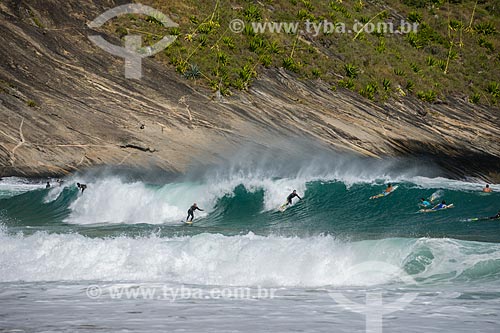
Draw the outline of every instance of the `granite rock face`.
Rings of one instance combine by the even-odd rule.
[[[383,105],[378,105],[347,90],[332,91],[329,86],[320,81],[303,81],[282,69],[267,70],[253,83],[250,91],[223,98],[181,77],[171,69],[149,58],[143,60],[143,76],[141,80],[131,80],[124,77],[123,60],[96,47],[87,37],[94,33],[86,24],[105,11],[121,3],[110,1],[78,1],[35,0],[31,1],[1,1],[0,10],[0,176],[16,175],[29,176],[60,175],[99,165],[110,165],[134,168],[153,168],[180,173],[190,166],[219,163],[230,158],[243,147],[252,146],[255,150],[272,148],[288,153],[293,152],[293,141],[297,139],[319,143],[332,151],[345,151],[372,157],[399,156],[425,156],[433,159],[455,174],[472,174],[498,181],[500,170],[500,110],[471,104],[464,100],[450,96],[445,103],[425,104],[409,96],[389,100]],[[108,36],[109,41],[117,45],[121,42]]]

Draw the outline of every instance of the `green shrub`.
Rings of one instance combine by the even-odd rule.
[[[415,11],[413,11],[409,13],[407,18],[409,22],[420,23],[422,22],[422,15],[419,13]]]
[[[345,64],[344,69],[346,73],[346,76],[350,78],[355,78],[358,76],[359,72],[359,71],[358,67],[352,64]]]
[[[414,87],[414,82],[410,80],[408,80],[405,89],[406,87],[407,91],[411,93],[412,91],[413,93]]]
[[[474,29],[477,33],[485,35],[491,35],[496,33],[496,29],[494,25],[492,23],[488,22],[481,22],[483,23],[479,23],[474,26]]]
[[[233,49],[235,48],[235,44],[233,38],[228,36],[226,36],[222,38],[223,45],[224,43],[229,49]]]
[[[279,47],[279,44],[275,41],[268,43],[267,47],[267,51],[270,53],[279,54],[281,51]]]
[[[294,72],[298,72],[300,68],[299,69],[299,64],[295,62],[295,60],[291,57],[287,57],[283,59],[283,67],[288,70]]]
[[[208,37],[205,35],[200,35],[198,39],[199,42],[201,46],[206,46],[206,45],[208,41]]]
[[[413,71],[413,72],[418,73],[421,71],[420,67],[415,63],[410,63],[410,66]]]
[[[262,20],[262,15],[260,9],[260,8],[253,4],[251,4],[244,10],[243,15],[246,20],[250,22],[253,22]]]
[[[440,60],[436,61],[436,63],[437,67],[441,69],[443,71],[445,71],[446,67],[446,61],[442,60]]]
[[[360,90],[359,93],[363,96],[371,100],[373,100],[378,90],[378,87],[376,83],[370,83],[366,85],[365,88]]]
[[[245,82],[249,82],[255,75],[256,77],[256,73],[254,69],[250,64],[246,64],[239,72],[239,78],[243,80]]]
[[[394,74],[398,76],[404,76],[405,74],[405,72],[401,69],[395,68],[394,70]]]
[[[486,89],[488,93],[489,93],[495,98],[500,98],[500,83],[496,82],[490,82]]]
[[[145,20],[150,23],[160,26],[163,26],[163,23],[155,17],[151,16],[147,16]]]
[[[181,33],[180,29],[178,28],[180,27],[173,27],[169,29],[169,33],[170,35],[179,36]]]
[[[272,62],[272,57],[269,55],[261,55],[259,58],[260,61],[263,66],[267,67],[271,66]]]
[[[306,9],[310,11],[310,12],[314,11],[314,7],[311,2],[310,0],[302,0],[302,2]]]
[[[227,54],[221,51],[220,51],[218,52],[217,53],[217,57],[218,63],[222,66],[226,66],[228,64],[229,60],[229,58]]]
[[[457,31],[463,28],[463,23],[460,21],[453,19],[451,19],[448,25],[451,30]]]
[[[342,13],[346,18],[351,18],[351,14],[348,12],[347,8],[340,4],[335,1],[331,0],[329,4],[330,8],[335,11],[338,12]]]
[[[383,87],[385,91],[389,91],[391,87],[391,81],[388,79],[384,78],[383,81]]]
[[[338,80],[338,85],[340,86],[348,89],[351,90],[354,88],[355,84],[354,85],[354,80],[350,78],[346,78],[348,79],[343,79],[339,81]]]
[[[417,34],[414,32],[409,32],[406,36],[405,38],[411,46],[417,49],[420,49],[424,46],[422,42],[419,38]]]
[[[436,92],[432,90],[427,90],[429,91],[420,91],[417,93],[417,97],[421,100],[427,102],[431,102],[429,103],[435,102],[437,98],[437,94]]]
[[[256,34],[254,30],[252,25],[248,24],[247,23],[244,27],[243,32],[244,35],[251,36],[255,36]]]
[[[189,21],[192,23],[197,25],[199,22],[198,18],[196,16],[192,15],[190,16],[189,17]]]
[[[378,46],[377,44],[376,50],[377,52],[382,53],[386,50],[386,45],[385,40],[384,38],[380,38],[379,41]]]
[[[203,34],[209,34],[217,30],[220,26],[220,25],[217,21],[211,20],[207,22],[205,22],[203,23],[198,26],[198,32],[202,33]]]
[[[469,96],[469,102],[473,104],[475,104],[479,103],[481,95],[479,93],[475,93]]]
[[[189,69],[184,72],[184,77],[188,79],[196,79],[200,77],[201,75],[201,73],[198,66],[194,64],[192,64]]]
[[[492,52],[495,50],[493,44],[489,41],[483,36],[480,36],[478,40],[478,42],[479,46],[480,46],[487,49]]]
[[[37,107],[37,103],[33,100],[29,100],[26,102],[27,106],[32,108]]]
[[[315,20],[315,16],[310,13],[305,9],[299,9],[297,13],[297,18],[302,21],[308,21],[306,20],[313,21]]]
[[[250,40],[249,48],[252,52],[259,53],[261,53],[265,51],[266,45],[266,41],[259,35],[256,36],[255,35],[251,41]]]
[[[365,6],[362,0],[358,0],[354,5],[354,9],[356,12],[360,12],[364,7]]]
[[[121,26],[119,27],[117,27],[115,31],[118,35],[121,39],[122,38],[127,35],[128,35],[128,30],[125,28]]]

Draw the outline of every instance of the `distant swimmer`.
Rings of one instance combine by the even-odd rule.
[[[188,214],[186,220],[186,222],[192,222],[192,221],[194,217],[194,211],[197,210],[203,211],[203,209],[200,209],[195,202],[190,208],[189,207]]]
[[[495,219],[500,219],[500,209],[497,214],[494,216],[488,218],[492,220]]]
[[[51,187],[50,182],[47,182],[45,188],[48,189]]]
[[[83,184],[77,183],[77,186],[80,190],[81,188],[81,192],[82,194],[87,187],[87,185]]]
[[[286,203],[286,205],[291,205],[292,203],[292,199],[296,197],[298,197],[300,201],[301,200],[303,199],[296,193],[296,189],[295,191],[294,189],[292,193],[288,195]]]
[[[391,183],[387,184],[387,186],[385,190],[385,193],[389,193],[393,191],[394,188],[393,187]]]
[[[490,184],[485,184],[487,185],[483,188],[483,192],[490,193],[492,192],[492,190],[489,185]]]
[[[420,201],[419,205],[422,207],[428,208],[431,207],[432,204],[427,200],[425,198],[421,198]]]
[[[442,209],[447,208],[446,202],[443,200],[442,202],[432,208],[434,210],[438,210]]]

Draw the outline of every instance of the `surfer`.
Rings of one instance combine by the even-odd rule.
[[[446,204],[445,200],[443,200],[443,201],[431,209],[436,210],[438,210],[443,209],[447,207]]]
[[[87,185],[83,184],[77,183],[77,186],[80,190],[81,188],[81,192],[82,194],[87,187]]]
[[[203,211],[203,209],[200,209],[197,205],[197,203],[195,203],[189,208],[188,213],[186,220],[186,222],[190,221],[191,222],[193,220],[194,216],[194,211],[197,210]],[[191,218],[191,219],[188,218],[192,217]]]
[[[489,185],[490,184],[485,184],[487,185],[483,188],[483,192],[487,193],[491,193],[492,191],[492,190]]]
[[[496,219],[500,219],[500,209],[497,214],[494,216],[488,218],[491,220]]]
[[[427,200],[425,198],[421,198],[420,200],[420,204],[419,205],[423,207],[428,208],[431,206],[431,203]]]
[[[387,186],[385,190],[385,193],[389,193],[393,191],[393,187],[391,183],[390,183],[388,184],[387,185]]]
[[[47,182],[46,185],[46,187],[44,188],[49,189],[51,187],[50,182]]]
[[[286,205],[290,205],[292,204],[292,200],[294,197],[298,197],[301,201],[303,199],[296,193],[296,189],[295,191],[294,189],[292,193],[288,195]]]

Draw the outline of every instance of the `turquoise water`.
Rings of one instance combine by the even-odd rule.
[[[65,233],[76,232],[86,235],[104,237],[120,235],[134,236],[155,233],[163,237],[169,236],[190,235],[206,232],[219,232],[225,235],[231,235],[252,232],[259,235],[310,236],[325,234],[350,240],[398,237],[423,237],[438,238],[447,237],[457,239],[490,242],[500,242],[499,223],[492,221],[469,221],[474,218],[494,216],[500,208],[500,191],[489,194],[480,192],[483,185],[442,179],[432,180],[421,178],[419,184],[400,180],[398,189],[389,196],[373,200],[367,198],[386,189],[383,181],[347,184],[336,180],[268,179],[249,179],[238,184],[238,180],[230,179],[213,189],[210,183],[180,183],[153,185],[140,182],[130,182],[118,177],[108,177],[89,184],[89,189],[82,195],[73,183],[45,190],[42,185],[23,192],[26,188],[9,192],[4,189],[0,204],[3,223],[10,231],[28,234],[40,230]],[[438,212],[426,213],[419,212],[418,202],[421,197],[428,198],[437,193],[436,204],[443,200],[454,204],[454,208]],[[304,200],[294,199],[294,205],[282,213],[277,211],[294,185],[300,187]],[[205,208],[204,212],[197,211],[194,225],[188,228],[180,222],[185,219],[187,209],[194,201],[198,201],[200,207]]]
[[[242,331],[261,330],[286,331],[363,331],[364,317],[340,307],[329,295],[332,291],[341,292],[361,304],[368,292],[383,291],[385,301],[395,301],[412,292],[419,295],[404,309],[384,319],[384,327],[390,331],[473,331],[494,332],[499,328],[500,294],[500,220],[470,221],[470,218],[494,216],[500,208],[500,186],[493,184],[494,193],[482,194],[483,182],[420,176],[414,173],[337,172],[333,173],[299,172],[282,176],[267,172],[246,172],[232,170],[151,183],[114,174],[82,175],[65,179],[63,185],[45,189],[43,181],[8,178],[0,182],[0,297],[5,306],[0,312],[0,327],[42,332],[55,328],[65,331],[124,330],[119,313],[143,313],[130,324],[138,331],[161,331],[160,326],[191,331]],[[154,299],[115,300],[106,291],[98,301],[87,297],[86,290],[90,284],[109,287],[125,285],[130,290],[145,287],[158,291],[167,286],[200,288],[206,294],[214,287],[277,288],[277,298],[244,300],[234,298],[192,299],[164,302]],[[452,209],[429,213],[419,213],[418,200],[433,196],[455,205]],[[294,188],[303,197],[282,213],[276,210]],[[194,201],[205,211],[197,212],[193,226],[183,225],[187,210]],[[383,191],[388,182],[399,185],[398,189],[388,196],[373,201],[367,198]],[[21,324],[24,311],[40,313],[33,321]],[[265,312],[276,314],[265,322],[252,321],[250,316],[265,316]],[[89,186],[82,195],[75,186],[77,180]],[[48,302],[51,306],[41,307],[39,301]],[[187,310],[191,319],[184,321]],[[168,308],[169,317],[162,316]],[[52,321],[62,321],[54,327]]]

